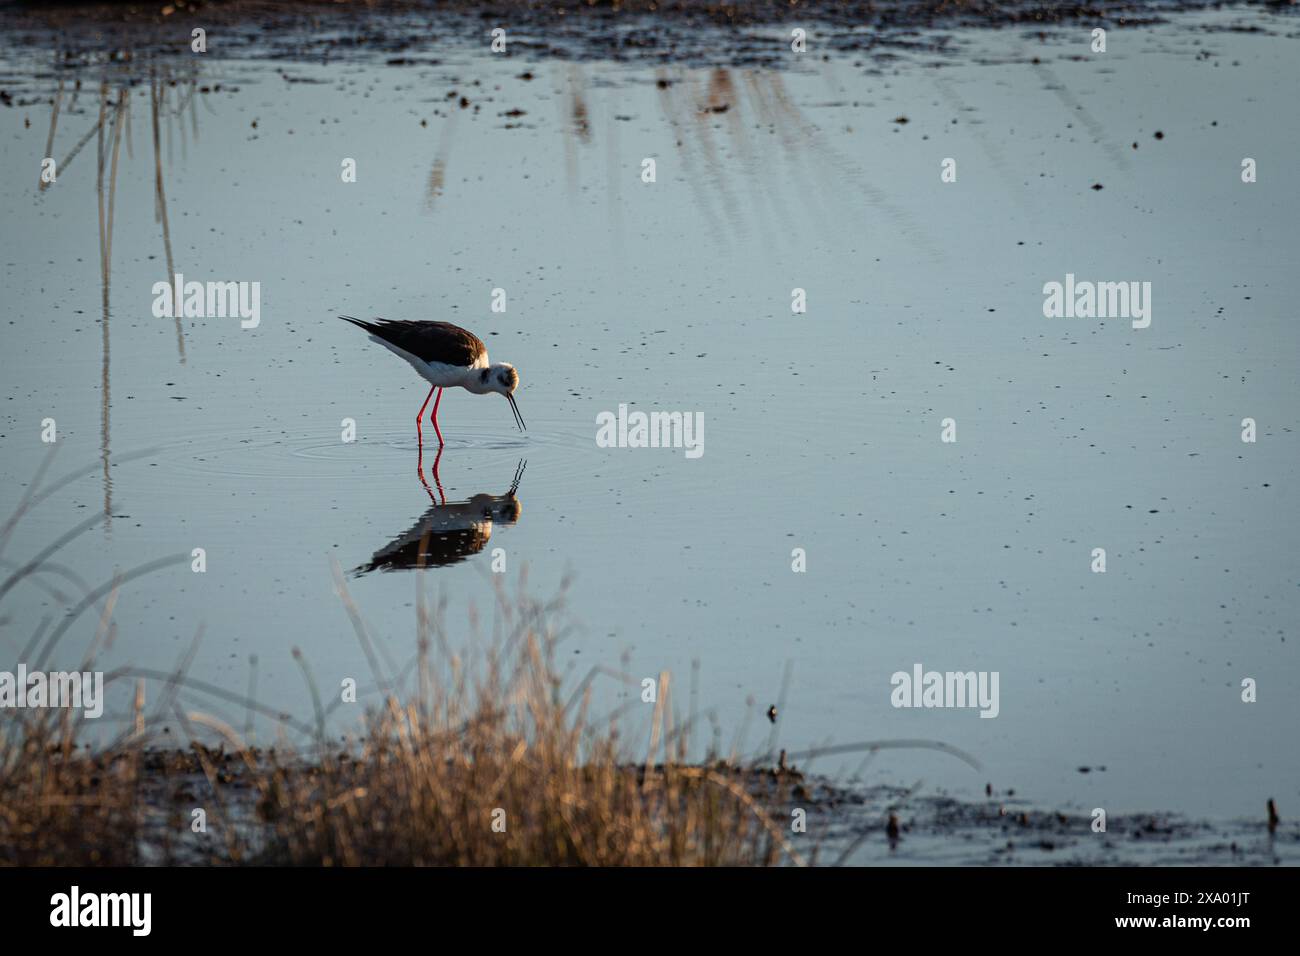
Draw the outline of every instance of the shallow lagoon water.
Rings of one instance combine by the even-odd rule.
[[[1297,805],[1296,502],[1294,267],[1300,194],[1288,180],[1297,142],[1293,38],[1212,28],[1257,17],[1232,11],[1113,33],[1104,62],[1088,54],[1086,31],[964,33],[960,51],[875,60],[848,55],[776,69],[543,61],[443,49],[436,64],[203,61],[199,93],[168,86],[159,131],[172,262],[187,278],[261,282],[261,325],[244,331],[236,318],[183,320],[183,363],[175,323],[151,315],[151,287],[168,273],[156,191],[148,83],[134,88],[115,194],[108,335],[104,337],[94,139],[45,191],[36,189],[56,78],[18,53],[2,66],[32,101],[1,111],[4,300],[0,510],[11,511],[42,460],[41,419],[58,422],[56,473],[91,468],[24,518],[2,557],[24,559],[107,502],[113,517],[61,556],[88,582],[165,555],[206,549],[204,575],[182,563],[126,585],[115,608],[118,633],[102,664],[169,669],[204,627],[191,676],[241,694],[255,654],[261,699],[300,716],[312,707],[290,649],[301,647],[323,687],[369,673],[330,572],[361,568],[428,516],[431,500],[417,477],[414,414],[426,392],[411,370],[336,315],[448,319],[480,333],[495,360],[518,365],[527,435],[517,434],[501,398],[446,394],[439,475],[449,503],[505,494],[524,460],[513,517],[476,530],[462,558],[424,571],[456,635],[492,608],[492,549],[541,596],[569,577],[574,679],[600,664],[639,678],[670,670],[750,753],[767,748],[766,709],[782,695],[778,742],[792,750],[886,738],[939,738],[978,757],[980,772],[937,752],[878,754],[864,777],[973,798],[990,781],[1042,806],[1259,818],[1266,798]],[[1000,715],[891,707],[891,674],[925,668],[1000,672]],[[1043,283],[1078,278],[1152,282],[1153,322],[1043,318]],[[413,655],[416,573],[378,568],[347,583],[387,658]],[[705,450],[597,448],[596,416],[619,407],[703,413]],[[64,603],[26,584],[6,604],[6,657]],[[66,90],[53,153],[63,158],[99,115],[95,74],[71,104]],[[91,614],[72,631],[61,663],[71,667],[94,629]],[[606,685],[609,707],[636,701],[640,688]],[[852,772],[862,757],[822,759],[819,769]],[[1241,157],[1259,160],[1260,182],[1240,182]],[[1259,680],[1259,702],[1241,703],[1242,678]],[[1107,574],[1090,573],[1094,547],[1107,549]],[[945,157],[957,158],[957,183],[939,182]],[[806,289],[808,312],[791,314],[793,288]],[[1258,420],[1258,442],[1240,442],[1246,416]],[[793,548],[806,549],[807,573],[791,573]],[[640,181],[644,157],[656,159],[657,182]],[[357,182],[341,181],[342,159],[356,159]],[[492,289],[506,289],[507,312],[492,312]],[[958,441],[939,441],[950,416]]]

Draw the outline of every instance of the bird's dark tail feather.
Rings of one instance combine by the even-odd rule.
[[[376,329],[372,323],[349,316],[340,315],[339,318],[357,326],[370,333],[375,333]]]

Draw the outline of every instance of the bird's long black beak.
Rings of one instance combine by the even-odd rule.
[[[513,395],[507,394],[506,396],[511,406],[517,424],[521,431],[525,431],[526,429],[521,413],[519,411]]]

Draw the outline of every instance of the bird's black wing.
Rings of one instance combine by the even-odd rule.
[[[434,321],[394,320],[377,319],[373,321],[366,321],[347,316],[339,316],[344,319],[423,361],[466,367],[474,367],[486,353],[486,346],[478,337],[466,330],[450,323]]]

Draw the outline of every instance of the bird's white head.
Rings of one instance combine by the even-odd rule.
[[[520,378],[516,369],[508,363],[496,363],[475,372],[467,386],[472,391],[482,394],[494,392],[504,395],[509,401],[517,423],[522,431],[525,426],[513,395],[519,384]]]

